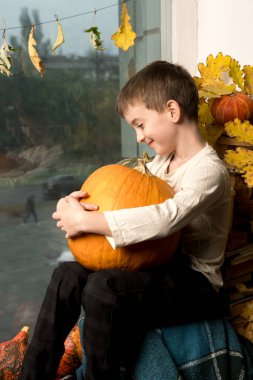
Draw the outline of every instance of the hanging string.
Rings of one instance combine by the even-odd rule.
[[[4,31],[3,32],[2,37],[3,41],[6,37],[6,21],[7,20],[3,19],[4,28],[0,30]]]
[[[95,21],[96,13],[97,13],[97,9],[95,8],[93,16],[91,25],[94,25]]]
[[[70,16],[62,17],[64,18],[59,18],[58,21],[74,18],[85,15],[91,14],[93,13],[94,15],[94,10],[90,11],[85,12]],[[123,1],[107,6],[99,8],[95,10],[96,13],[103,10],[117,6],[126,2],[131,1],[129,0],[123,0]],[[4,32],[8,30],[11,30],[25,28],[30,28],[32,27],[32,23],[31,25],[26,25],[11,27],[5,28],[1,28],[0,31],[2,31]],[[49,21],[41,22],[33,25],[37,26],[47,24],[56,22],[54,21],[56,20],[51,20]]]

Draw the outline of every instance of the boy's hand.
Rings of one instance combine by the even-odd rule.
[[[94,211],[98,210],[98,206],[96,205],[84,203],[80,203],[79,199],[89,195],[83,192],[78,191],[72,193],[64,198],[62,198],[58,201],[56,211],[52,215],[53,220],[58,220],[56,226],[66,233],[66,238],[73,237],[83,233],[83,229],[85,218],[85,214],[89,211]]]
[[[88,198],[89,196],[88,192],[80,191],[75,191],[68,195],[75,199],[80,201],[80,199],[84,198]],[[99,209],[98,205],[85,203],[86,202],[81,202],[80,204],[85,210],[90,211],[97,211]],[[60,199],[57,205],[57,211],[59,206],[60,208],[60,204],[58,207],[59,202],[62,200]],[[64,199],[66,198],[61,198]]]

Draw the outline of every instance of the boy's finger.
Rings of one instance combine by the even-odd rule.
[[[89,204],[82,202],[79,204],[82,205],[83,208],[88,211],[94,211],[98,210],[99,206],[98,208],[98,205],[93,204]]]
[[[81,198],[85,198],[89,196],[88,192],[84,191],[75,191],[73,192],[69,195],[77,199]]]

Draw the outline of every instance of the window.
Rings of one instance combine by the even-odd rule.
[[[169,28],[164,19],[164,9],[168,14],[169,21],[168,1],[162,0],[128,0],[127,5],[133,28],[137,33],[136,45],[125,52],[119,51],[109,37],[118,29],[122,5],[112,0],[74,1],[69,8],[69,0],[44,0],[43,4],[32,0],[23,0],[21,7],[13,0],[3,0],[2,8],[7,25],[6,38],[8,43],[19,50],[13,55],[14,75],[8,78],[0,75],[0,228],[2,273],[0,279],[0,334],[1,340],[9,340],[23,325],[28,325],[32,334],[38,311],[54,267],[62,260],[68,260],[70,256],[64,234],[57,229],[51,217],[59,197],[80,185],[90,173],[100,166],[117,161],[123,157],[141,154],[142,149],[137,146],[133,132],[115,113],[115,100],[118,90],[132,74],[149,62],[161,58],[161,27]],[[27,53],[27,41],[30,30],[29,25],[38,24],[36,30],[37,49],[45,64],[46,70],[44,77],[40,76],[31,63]],[[99,28],[106,50],[100,52],[92,50],[85,30],[95,23]],[[66,41],[54,54],[51,49],[56,38],[57,22],[46,22],[54,19],[55,13],[61,21]],[[97,13],[89,13],[95,6]],[[7,29],[19,25],[23,26],[16,29]]]

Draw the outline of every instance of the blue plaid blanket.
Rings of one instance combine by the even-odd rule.
[[[228,321],[220,319],[216,320],[206,321],[184,325],[163,328],[151,331],[147,333],[135,369],[135,379],[140,380],[253,380],[253,344],[244,338],[239,338]],[[77,370],[78,380],[83,380],[83,370],[85,366],[85,357],[83,354],[83,366]],[[79,326],[81,331],[83,322],[81,319]]]

